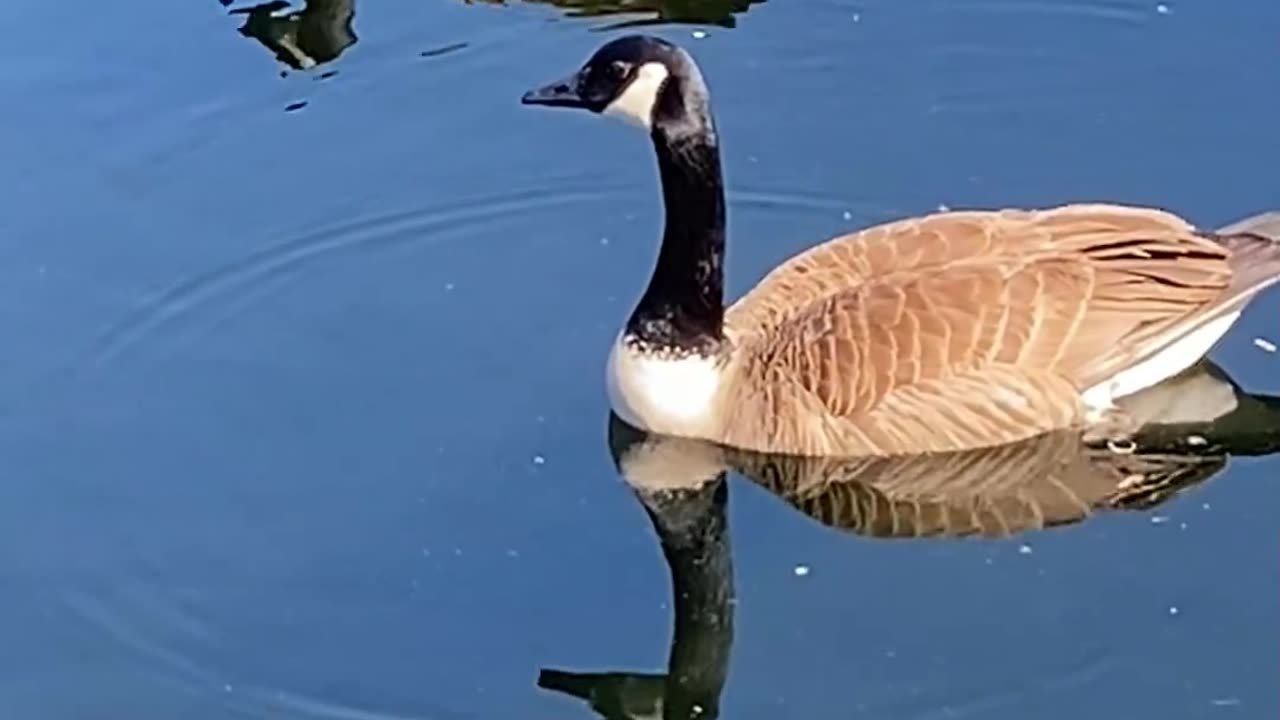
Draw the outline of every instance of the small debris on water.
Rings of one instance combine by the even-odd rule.
[[[696,39],[702,39],[706,37],[707,33],[702,30],[694,30],[691,35]]]
[[[1202,510],[1208,511],[1212,509],[1210,503],[1206,502],[1202,504]]]
[[[851,212],[847,210],[843,212],[842,216],[844,220],[849,221],[847,220],[852,220],[852,216],[853,217]]]
[[[1132,440],[1124,439],[1107,439],[1107,445],[1108,449],[1115,454],[1122,455],[1133,454],[1136,450],[1136,445]]]
[[[289,104],[284,108],[285,112],[294,112],[301,109],[306,107],[308,105],[308,101],[300,101]]]
[[[446,283],[445,282],[444,289],[446,291],[452,291],[455,287],[454,283],[450,282]]]
[[[799,564],[801,565],[796,565],[793,572],[798,577],[802,577],[806,576],[810,573],[810,569],[808,565]]]
[[[1033,550],[1032,547],[1026,544],[1021,544],[1018,550],[1019,554],[1027,555],[1032,554]]]
[[[1210,704],[1218,707],[1237,706],[1241,704],[1240,699],[1235,697],[1228,697],[1226,698],[1216,698],[1211,700]]]
[[[1170,606],[1168,610],[1170,616],[1174,616],[1178,615],[1180,611],[1177,606]]]
[[[945,203],[941,203],[937,205],[937,211],[945,213],[950,211],[950,207]]]
[[[1168,14],[1172,11],[1168,4],[1161,3],[1156,5],[1156,12],[1159,14]]]
[[[1260,337],[1256,337],[1253,342],[1259,348],[1268,353],[1275,353],[1277,350],[1277,345],[1270,340]]]
[[[852,19],[854,23],[860,22],[861,18],[861,14],[856,12],[852,14]]]
[[[544,465],[546,461],[545,457],[541,455],[535,455],[533,458],[533,463],[539,466]]]
[[[1156,515],[1151,517],[1151,524],[1163,524],[1169,521],[1170,518],[1167,516],[1160,515]]]

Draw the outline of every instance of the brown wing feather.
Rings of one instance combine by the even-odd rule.
[[[795,428],[773,427],[809,451],[912,451],[1005,442],[1069,422],[1079,412],[1079,391],[1150,355],[1215,305],[1232,279],[1228,249],[1166,212],[1089,204],[1036,212],[1013,211],[946,213],[884,225],[830,241],[782,264],[728,312],[729,333],[746,360],[742,375],[749,381],[770,378],[746,394],[767,405],[756,410],[797,419]],[[816,429],[814,413],[824,416]]]

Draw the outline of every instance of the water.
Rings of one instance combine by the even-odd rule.
[[[730,191],[729,293],[735,297],[780,259],[834,233],[934,208],[1106,199],[1162,205],[1209,226],[1276,205],[1276,4],[1269,2],[931,2],[467,4],[448,0],[317,4],[295,25],[208,1],[113,4],[9,2],[0,8],[4,146],[0,334],[10,339],[0,380],[0,453],[10,469],[0,497],[0,708],[11,718],[590,718],[588,704],[537,685],[561,672],[657,673],[627,698],[641,706],[663,692],[675,613],[660,537],[707,556],[733,571],[694,576],[692,680],[672,701],[717,702],[724,718],[1275,717],[1277,461],[1264,442],[1155,508],[1098,513],[1086,521],[1006,539],[886,539],[827,526],[738,475],[651,519],[613,467],[601,371],[610,340],[646,278],[661,212],[648,144],[620,124],[520,107],[520,93],[577,65],[619,25],[641,25],[692,48],[711,82]],[[1267,294],[1213,353],[1213,360],[1249,393],[1280,394],[1279,359],[1252,344],[1257,335],[1276,339],[1280,293]],[[735,596],[731,623],[696,612],[725,602]]]

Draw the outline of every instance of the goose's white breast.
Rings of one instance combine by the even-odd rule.
[[[665,359],[630,348],[620,335],[609,356],[607,381],[611,407],[619,417],[633,426],[652,432],[675,435],[698,436],[705,432],[715,413],[715,401],[722,377],[722,369],[715,359],[696,355],[675,359]]]

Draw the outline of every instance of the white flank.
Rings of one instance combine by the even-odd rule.
[[[650,130],[652,122],[652,111],[663,83],[670,73],[663,64],[656,62],[649,62],[638,68],[635,76],[623,92],[604,109],[604,114],[615,115],[624,120],[638,125]]]
[[[626,346],[620,337],[614,345],[609,357],[607,382],[611,406],[619,417],[633,426],[646,431],[677,436],[700,436],[705,430],[712,413],[712,405],[721,380],[721,373],[714,360],[697,356],[674,360],[665,360],[638,352]]]
[[[1182,337],[1151,357],[1086,390],[1083,394],[1084,401],[1089,410],[1091,418],[1100,412],[1112,407],[1115,399],[1126,397],[1170,378],[1188,368],[1204,357],[1241,315],[1238,310],[1211,321]]]

